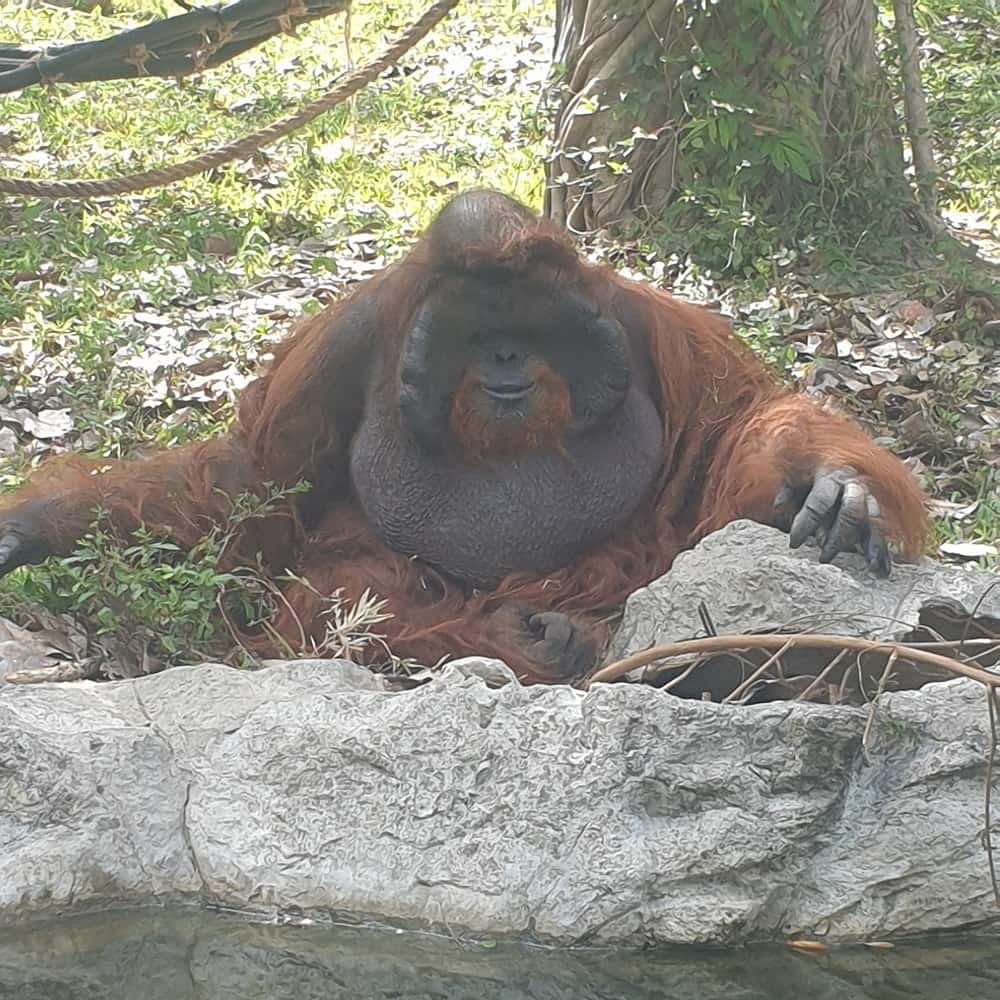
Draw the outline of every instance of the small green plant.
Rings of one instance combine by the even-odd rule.
[[[88,630],[98,635],[121,634],[146,635],[152,640],[153,654],[169,660],[202,656],[214,650],[220,637],[215,612],[219,593],[233,581],[233,575],[217,570],[218,550],[215,538],[206,538],[189,552],[143,529],[137,532],[131,544],[125,544],[109,530],[98,527],[83,540],[75,555],[26,570],[15,591],[4,587],[4,596],[17,605],[21,599],[59,613],[71,613],[86,623]]]
[[[823,169],[822,129],[813,101],[816,86],[811,74],[810,4],[804,0],[735,0],[729,5],[692,4],[684,27],[694,42],[667,57],[659,50],[654,58],[638,59],[637,73],[647,73],[649,86],[636,91],[635,99],[642,106],[648,93],[661,94],[663,74],[676,73],[676,90],[683,104],[678,116],[677,198],[669,205],[661,227],[671,246],[707,269],[752,277],[759,261],[767,261],[784,239],[795,230],[792,221],[813,197]]]
[[[901,751],[914,748],[919,742],[919,736],[912,726],[902,720],[895,717],[885,707],[881,702],[875,716],[875,723],[878,746],[884,751],[896,750]]]
[[[984,221],[1000,222],[1000,187],[997,183],[997,163],[1000,156],[1000,59],[996,58],[1000,41],[1000,21],[995,0],[935,0],[918,4],[915,11],[925,43],[922,72],[937,160],[938,182],[942,206],[979,213]],[[887,0],[881,0],[884,16],[891,6]]]
[[[91,636],[112,636],[127,649],[169,663],[190,662],[224,654],[233,641],[226,636],[220,606],[224,599],[228,617],[249,622],[265,618],[268,589],[260,573],[219,569],[228,548],[246,521],[270,514],[292,494],[306,488],[301,485],[290,490],[268,489],[263,499],[246,493],[236,498],[227,524],[208,534],[188,551],[157,533],[141,527],[126,540],[108,526],[106,514],[99,512],[92,531],[81,541],[72,555],[25,569],[0,582],[0,613],[16,618],[30,617],[33,609],[40,607],[51,613],[73,615]]]

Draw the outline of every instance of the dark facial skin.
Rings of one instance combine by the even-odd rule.
[[[524,281],[508,278],[500,282],[476,276],[451,279],[420,311],[407,338],[400,365],[400,403],[404,428],[416,435],[429,450],[440,450],[448,441],[442,434],[450,409],[453,395],[466,371],[474,372],[498,420],[523,414],[540,388],[535,371],[540,363],[548,366],[568,384],[572,407],[572,429],[577,432],[596,426],[622,404],[630,383],[631,363],[627,338],[618,323],[601,317],[577,296],[561,292],[556,300],[547,289],[531,289]]]
[[[515,278],[493,281],[475,275],[452,278],[421,309],[406,340],[398,374],[400,389],[397,412],[380,402],[384,395],[373,391],[352,449],[352,480],[359,499],[372,524],[391,548],[420,557],[472,586],[491,587],[511,571],[545,572],[560,567],[621,528],[648,495],[662,460],[663,423],[642,379],[634,379],[630,342],[617,322],[601,317],[573,293],[552,293]],[[462,435],[477,420],[502,443],[513,440],[517,446],[470,457]],[[462,394],[470,415],[454,421],[455,394]]]
[[[477,358],[474,364],[481,378],[481,388],[496,408],[497,416],[501,418],[512,413],[516,414],[519,408],[536,388],[536,381],[527,367],[532,356],[531,347],[528,343],[499,335],[477,345]]]

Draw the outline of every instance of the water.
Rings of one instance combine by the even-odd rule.
[[[658,1000],[893,1000],[916,997],[931,1000],[1000,1000],[1000,940],[937,941],[900,946],[890,952],[844,947],[821,957],[797,955],[779,947],[723,951],[558,951],[502,944],[491,948],[423,935],[343,928],[266,926],[199,912],[150,911],[78,919],[30,929],[0,932],[0,998],[26,1000],[227,1000],[277,1000],[285,997],[300,1000]]]

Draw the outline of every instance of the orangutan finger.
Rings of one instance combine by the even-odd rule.
[[[878,577],[885,578],[890,575],[892,566],[891,554],[880,528],[881,513],[877,499],[869,494],[866,501],[868,524],[863,547],[866,560],[873,573]]]
[[[574,626],[572,620],[564,614],[553,612],[545,612],[532,615],[529,620],[529,626],[543,635],[546,642],[558,646],[565,646],[569,644],[574,634]]]
[[[867,521],[866,490],[862,483],[852,480],[844,484],[835,521],[822,548],[819,561],[825,563],[832,561],[839,552],[852,551],[856,549],[861,539]]]
[[[833,475],[824,475],[817,478],[802,507],[793,520],[790,532],[790,547],[797,548],[820,527],[832,522],[842,490],[842,483]]]

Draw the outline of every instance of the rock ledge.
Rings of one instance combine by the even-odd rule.
[[[376,676],[345,662],[301,661],[247,674],[216,665],[183,668],[135,681],[7,688],[0,693],[0,923],[155,901],[197,901],[244,910],[358,918],[560,943],[737,942],[805,934],[864,940],[961,927],[997,919],[981,836],[989,727],[983,689],[962,679],[885,697],[876,717],[870,765],[859,750],[867,713],[860,709],[781,703],[741,708],[689,701],[636,685],[597,686],[586,695],[566,687],[489,686],[480,673],[497,676],[497,663],[471,660],[452,666],[425,688],[393,693]],[[719,577],[718,546],[712,552],[713,575]]]

